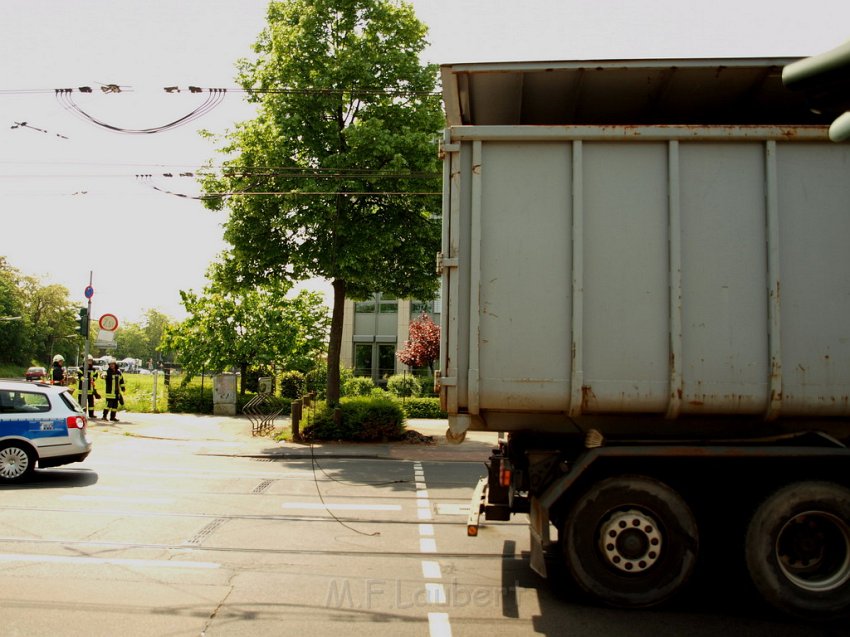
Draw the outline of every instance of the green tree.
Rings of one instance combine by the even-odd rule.
[[[148,336],[143,327],[137,323],[125,323],[120,326],[115,335],[116,345],[115,355],[119,360],[128,357],[141,359],[145,365],[148,359],[152,357],[152,350]]]
[[[14,268],[8,265],[4,257],[0,257],[0,361],[21,365],[25,365],[29,362],[30,354],[25,347],[27,340],[27,331],[23,319],[24,297],[19,285],[20,279],[20,273]]]
[[[436,141],[443,122],[439,97],[435,94],[436,67],[419,63],[419,56],[426,44],[426,28],[415,16],[409,4],[388,0],[290,0],[269,3],[267,26],[255,43],[256,60],[240,60],[238,81],[257,105],[258,116],[231,131],[223,151],[230,156],[220,175],[210,175],[202,180],[208,208],[230,210],[224,235],[232,247],[225,257],[223,272],[229,286],[252,286],[280,279],[289,281],[320,277],[332,282],[334,297],[328,356],[327,401],[336,404],[340,393],[339,365],[345,298],[363,299],[380,290],[404,297],[432,298],[436,285],[431,262],[439,244],[439,197],[432,194],[440,189]]]
[[[160,347],[175,351],[188,377],[206,371],[220,372],[235,366],[240,367],[243,380],[241,391],[245,390],[244,380],[249,366],[279,365],[288,369],[305,369],[325,347],[327,328],[327,312],[318,293],[303,291],[293,298],[285,298],[288,287],[281,283],[261,288],[231,292],[214,283],[205,289],[202,295],[181,291],[182,302],[190,317],[166,329]]]
[[[161,348],[161,342],[168,327],[172,322],[171,318],[164,314],[154,309],[148,309],[145,313],[145,319],[143,325],[143,330],[145,334],[147,342],[147,350],[144,355],[139,357],[146,361],[149,358],[157,361],[158,352],[168,358],[169,353],[166,348]]]
[[[79,306],[70,301],[68,288],[57,284],[43,285],[35,277],[23,277],[22,284],[24,299],[24,323],[29,335],[29,348],[32,358],[41,361],[49,361],[54,354],[60,353],[68,360],[75,360],[83,341],[76,333]]]

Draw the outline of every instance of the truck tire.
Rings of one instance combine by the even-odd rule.
[[[809,481],[790,484],[770,495],[756,510],[747,529],[745,550],[748,569],[756,589],[769,604],[787,613],[806,619],[830,619],[850,613],[850,490],[834,483]]]
[[[696,521],[686,502],[669,486],[652,478],[634,475],[608,478],[591,487],[571,508],[563,524],[562,545],[567,567],[577,584],[584,590],[609,605],[625,608],[650,607],[664,602],[681,589],[693,573],[697,561],[699,541]]]

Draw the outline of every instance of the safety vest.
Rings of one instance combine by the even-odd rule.
[[[94,395],[94,386],[99,377],[98,372],[92,369],[88,369],[88,378],[87,395]],[[82,383],[84,375],[82,369],[77,372],[78,378],[77,385],[78,383],[78,392],[82,394]]]

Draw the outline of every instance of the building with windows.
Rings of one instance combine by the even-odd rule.
[[[403,372],[405,367],[397,358],[396,353],[408,338],[410,323],[425,311],[438,325],[440,321],[441,299],[427,302],[397,298],[389,294],[377,293],[369,300],[356,302],[346,299],[342,341],[341,362],[343,366],[353,369],[356,376],[369,376],[376,384],[383,385],[389,376]]]

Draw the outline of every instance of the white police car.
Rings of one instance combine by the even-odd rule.
[[[40,468],[50,467],[82,461],[89,455],[92,446],[86,434],[86,419],[84,411],[72,396],[67,387],[11,380],[0,380],[0,482],[9,482],[25,478],[34,470],[37,463]]]

